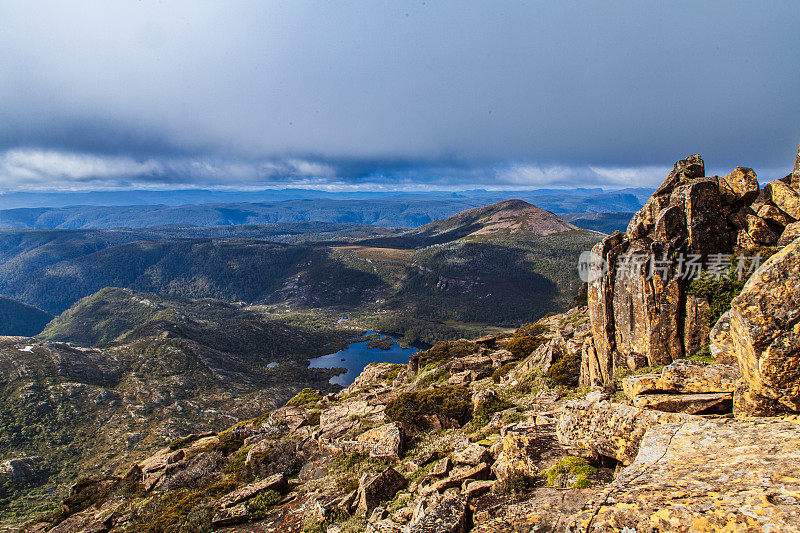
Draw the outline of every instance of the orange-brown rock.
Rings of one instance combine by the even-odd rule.
[[[743,421],[730,419],[710,420],[698,417],[693,420],[654,426],[647,430],[635,460],[606,488],[593,505],[570,519],[566,532],[628,531],[731,531],[751,533],[800,531],[800,459],[800,427],[797,423],[766,420]]]
[[[774,205],[794,219],[800,218],[800,193],[795,189],[780,180],[776,180],[769,183],[766,187],[769,198]]]
[[[800,240],[796,240],[771,257],[750,277],[739,296],[733,300],[730,318],[730,329],[734,350],[744,377],[750,389],[757,395],[774,400],[795,411],[800,411],[800,293],[797,289],[800,284]]]

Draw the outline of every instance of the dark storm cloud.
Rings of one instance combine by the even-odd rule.
[[[0,9],[0,186],[113,186],[139,183],[225,185],[306,181],[313,184],[566,185],[581,183],[619,185],[656,183],[674,160],[690,153],[701,152],[713,170],[744,163],[763,173],[783,173],[791,163],[800,134],[800,34],[796,29],[800,9],[796,2],[388,2],[141,2],[5,2]]]

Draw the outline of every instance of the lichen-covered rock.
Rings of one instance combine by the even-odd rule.
[[[749,389],[746,381],[742,379],[738,382],[733,398],[733,413],[736,418],[779,416],[787,414],[791,412],[789,408],[775,400],[760,395]]]
[[[535,425],[525,424],[517,424],[503,430],[502,450],[492,467],[492,471],[498,481],[498,488],[507,489],[520,482],[533,480],[538,474],[538,468],[531,452],[534,445],[537,433]]]
[[[777,243],[779,236],[769,225],[765,220],[757,216],[751,215],[747,215],[747,231],[755,243],[766,245],[773,245]]]
[[[405,439],[405,431],[401,423],[393,422],[379,427],[368,430],[357,437],[358,442],[368,445],[367,454],[372,457],[379,458],[395,459],[398,460],[401,456],[403,451]]]
[[[242,523],[247,521],[248,517],[248,509],[246,501],[229,508],[223,508],[214,514],[211,523],[212,527],[223,527]]]
[[[714,364],[683,359],[679,359],[662,369],[660,380],[661,390],[683,393],[714,393],[718,392],[732,393],[741,374],[736,365]]]
[[[657,393],[653,394],[642,394],[635,397],[632,402],[635,407],[647,408],[665,412],[695,414],[717,414],[728,413],[732,411],[733,393],[672,394],[668,393]]]
[[[773,205],[765,204],[758,209],[757,216],[776,225],[785,226],[795,221],[795,219],[791,217]]]
[[[730,309],[721,316],[717,322],[711,329],[709,334],[710,346],[710,353],[718,362],[723,364],[738,365],[738,360],[736,356],[730,331]]]
[[[800,193],[787,184],[780,180],[776,180],[769,183],[766,187],[769,198],[774,205],[794,219],[800,218]]]
[[[422,518],[409,529],[409,533],[466,533],[468,524],[468,512],[467,497],[459,495],[445,498],[439,503],[426,512]]]
[[[394,496],[405,484],[405,478],[398,472],[390,467],[378,474],[370,473],[363,474],[360,479],[357,498],[359,510],[368,513],[382,502],[391,500]]]
[[[774,255],[757,270],[746,283],[740,295],[733,300],[730,317],[733,345],[743,375],[753,393],[779,402],[795,411],[800,411],[800,293],[796,290],[800,283],[800,239]]]
[[[636,456],[640,442],[647,429],[656,425],[667,423],[694,420],[696,416],[692,415],[654,411],[606,401],[573,400],[564,405],[556,430],[559,442],[579,455],[583,455],[595,458],[602,456],[614,459],[625,465],[631,464]]]
[[[453,469],[447,478],[436,482],[432,485],[423,491],[423,494],[428,494],[434,492],[444,492],[450,489],[461,487],[466,481],[487,480],[492,471],[490,465],[486,463],[479,463],[478,465],[472,466],[461,466]]]
[[[384,414],[385,406],[384,404],[358,397],[342,401],[329,407],[320,414],[320,433],[322,437],[334,441],[342,437],[350,431],[359,428],[364,420],[376,423],[386,422],[386,418]]]
[[[658,425],[648,429],[635,460],[602,494],[595,505],[573,517],[567,527],[568,532],[626,531],[650,532],[663,531],[688,531],[799,532],[800,526],[800,425],[790,422],[763,420],[752,421],[695,419],[687,422]]]
[[[740,167],[736,167],[734,171],[719,180],[721,191],[728,201],[741,201],[747,203],[752,202],[759,195],[760,187],[755,173],[752,168]]]
[[[490,462],[491,458],[488,450],[484,447],[478,444],[471,444],[466,447],[453,453],[453,461],[459,464],[476,465],[483,462]]]
[[[735,390],[737,381],[741,376],[738,366],[722,364],[710,364],[704,362],[680,359],[663,368],[661,373],[630,376],[623,379],[623,390],[630,400],[644,393],[662,392],[685,394],[731,393]]]
[[[651,373],[649,374],[642,374],[625,377],[622,381],[623,392],[630,399],[647,392],[661,391],[660,373]]]
[[[788,223],[783,232],[778,240],[777,245],[783,247],[791,243],[798,238],[800,238],[800,221]]]

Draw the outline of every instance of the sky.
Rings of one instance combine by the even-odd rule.
[[[433,1],[190,1],[30,2],[0,2],[0,191],[47,190],[301,187],[327,189],[420,189],[656,186],[676,160],[697,152],[705,157],[708,173],[726,173],[738,165],[753,167],[764,182],[789,173],[800,137],[800,3],[793,1],[615,1],[591,2]]]

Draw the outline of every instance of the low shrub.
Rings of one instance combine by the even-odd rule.
[[[544,472],[542,476],[546,477],[548,486],[565,486],[565,484],[571,482],[570,487],[578,489],[592,486],[589,477],[597,473],[597,469],[589,464],[587,460],[581,457],[569,456],[562,459],[552,467]]]
[[[432,384],[441,382],[448,378],[450,374],[449,370],[445,367],[439,367],[441,368],[432,367],[430,371],[423,374],[417,381],[417,386],[422,388],[427,387]]]
[[[488,397],[485,401],[479,403],[473,414],[472,425],[473,430],[479,429],[485,426],[489,423],[491,416],[495,413],[514,407],[514,404],[504,399],[497,396]]]
[[[552,364],[545,375],[548,385],[552,387],[562,386],[563,387],[573,388],[578,386],[580,373],[581,357],[579,353],[568,351]]]
[[[468,387],[458,386],[445,386],[438,388],[407,392],[401,394],[387,405],[385,413],[390,420],[414,424],[418,424],[421,417],[425,415],[439,415],[456,420],[462,425],[470,418],[471,404],[471,395]]]
[[[730,266],[727,271],[718,276],[709,272],[705,271],[693,280],[688,289],[688,293],[697,296],[702,296],[708,301],[710,308],[706,313],[704,318],[711,324],[716,323],[722,314],[730,310],[732,301],[741,291],[747,279],[749,272],[754,266],[751,257],[760,256],[761,264],[778,251],[778,247],[760,247],[753,250],[739,251],[730,258]]]
[[[468,356],[477,351],[477,344],[473,342],[465,340],[458,340],[454,341],[440,341],[435,343],[434,346],[427,350],[418,354],[420,369],[433,362],[448,361],[454,359]]]

